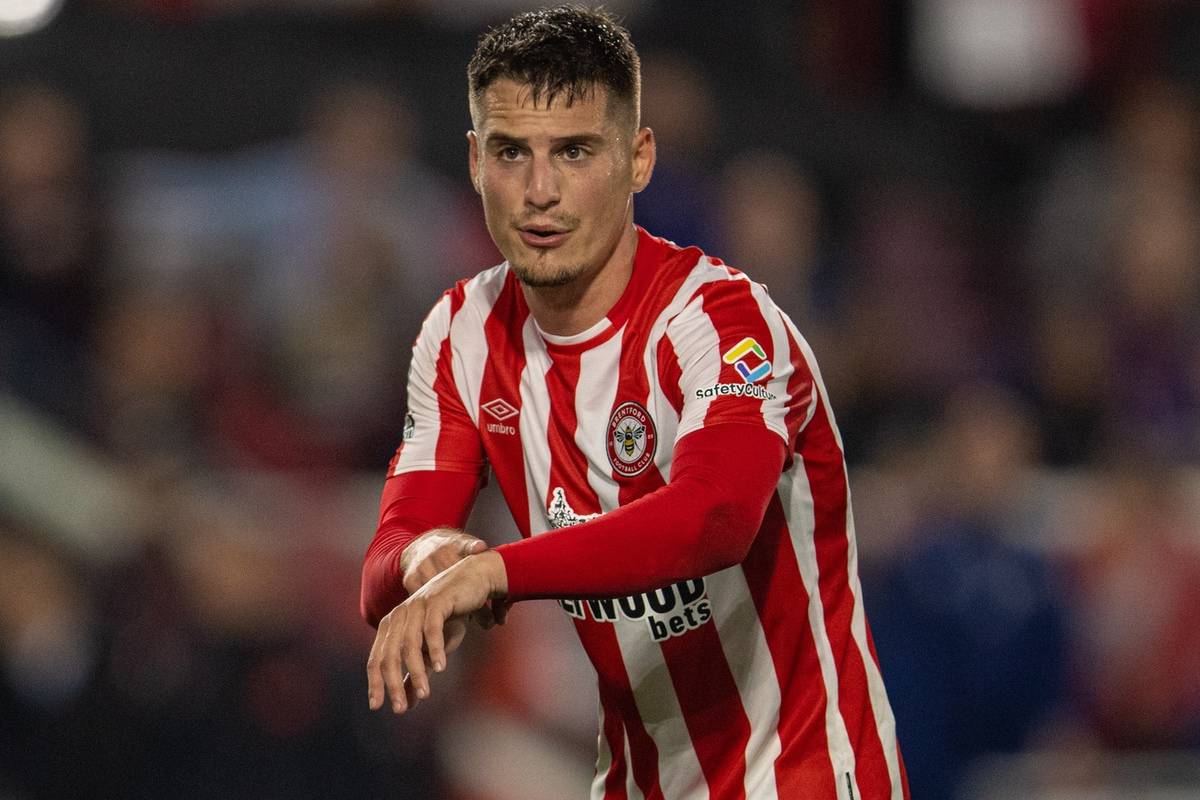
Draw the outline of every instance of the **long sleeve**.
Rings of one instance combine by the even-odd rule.
[[[372,626],[408,596],[402,585],[401,555],[405,547],[420,535],[436,527],[463,527],[481,482],[476,475],[457,472],[420,471],[395,475],[386,481],[381,499],[377,530],[364,558],[359,612]]]
[[[682,438],[676,448],[670,482],[658,490],[586,523],[496,547],[505,561],[510,599],[611,597],[651,590],[676,581],[703,576],[740,562],[749,550],[777,483],[786,455],[782,439],[773,432],[760,426],[733,423],[702,428]]]

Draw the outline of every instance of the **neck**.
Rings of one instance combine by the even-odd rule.
[[[555,287],[533,287],[522,285],[524,296],[531,313],[542,331],[557,336],[570,336],[584,331],[599,322],[619,300],[631,277],[637,245],[637,233],[630,219],[626,225],[618,242],[606,261],[598,268],[581,276],[567,285]]]

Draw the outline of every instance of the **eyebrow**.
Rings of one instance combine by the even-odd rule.
[[[594,145],[604,142],[604,138],[601,134],[593,133],[578,133],[554,138],[550,140],[552,146],[574,143],[580,143]],[[500,144],[510,144],[524,147],[528,147],[529,139],[516,136],[501,131],[497,131],[485,135],[485,146],[489,147]]]

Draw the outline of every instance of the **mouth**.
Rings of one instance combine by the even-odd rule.
[[[528,246],[542,249],[558,247],[565,242],[571,231],[554,225],[546,224],[529,224],[518,228],[519,235],[522,241]]]

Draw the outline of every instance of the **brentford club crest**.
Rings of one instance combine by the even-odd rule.
[[[608,425],[607,446],[608,455],[612,468],[621,476],[632,477],[644,471],[652,461],[656,451],[657,435],[653,421],[644,407],[636,402],[624,402],[613,411]]]

